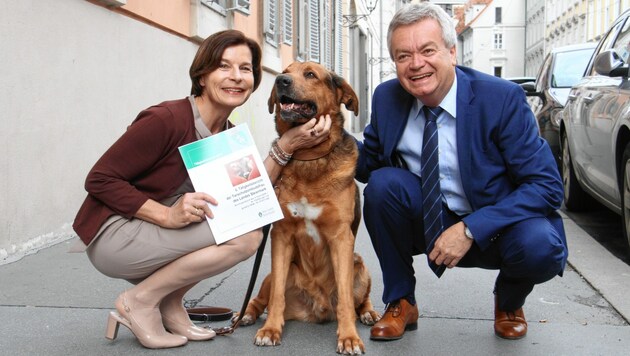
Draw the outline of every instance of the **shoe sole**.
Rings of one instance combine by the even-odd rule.
[[[500,334],[495,331],[495,335],[500,338],[502,339],[511,340],[518,340],[523,338],[527,335],[525,334],[521,336],[505,336]]]
[[[404,334],[404,333],[399,336],[386,337],[382,336],[370,336],[371,341],[372,340],[379,341],[389,341],[398,340],[402,338]],[[405,331],[412,331],[417,330],[418,326],[417,323],[412,323],[414,324],[409,324],[405,327]]]

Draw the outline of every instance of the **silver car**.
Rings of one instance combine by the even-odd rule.
[[[588,208],[590,199],[595,199],[622,216],[625,237],[630,247],[630,89],[628,60],[630,56],[630,10],[626,10],[614,23],[600,41],[588,65],[584,77],[571,90],[563,112],[560,130],[562,157],[561,162],[565,193],[564,203],[567,210],[582,210]]]
[[[561,119],[559,114],[566,104],[571,87],[577,83],[583,76],[589,61],[597,44],[596,42],[591,42],[558,47],[551,50],[545,58],[538,72],[535,82],[520,84],[526,92],[529,102],[538,124],[540,134],[548,143],[559,167],[561,161],[560,152],[559,123]]]

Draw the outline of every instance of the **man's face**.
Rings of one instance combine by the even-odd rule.
[[[442,38],[442,32],[438,22],[430,17],[413,24],[399,27],[392,33],[391,44],[391,49],[396,67],[397,75],[404,89],[427,105],[432,106],[437,106],[447,94],[451,87],[455,77],[456,47],[447,48]]]

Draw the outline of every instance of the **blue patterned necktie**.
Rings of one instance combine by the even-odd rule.
[[[421,158],[421,168],[423,203],[422,201],[423,210],[424,232],[426,251],[426,255],[428,256],[437,238],[441,233],[443,229],[442,220],[442,209],[441,192],[439,176],[438,139],[438,134],[436,120],[443,110],[439,107],[432,108],[425,105],[423,109],[426,121],[424,129]],[[429,265],[436,275],[440,277],[446,268],[442,265],[438,266],[429,260]]]

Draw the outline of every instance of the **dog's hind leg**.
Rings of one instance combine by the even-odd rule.
[[[381,317],[380,313],[376,312],[370,299],[371,285],[371,279],[367,269],[364,264],[361,256],[356,253],[354,255],[354,269],[353,294],[356,313],[362,323],[366,325],[372,325],[379,321]]]

